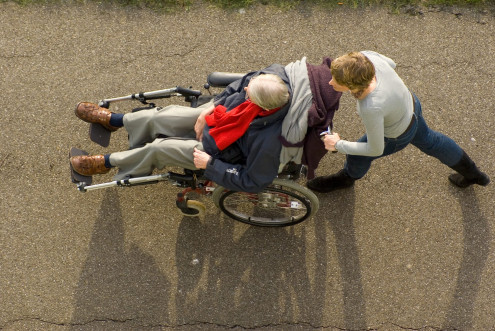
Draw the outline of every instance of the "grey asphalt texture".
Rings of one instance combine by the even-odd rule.
[[[202,88],[210,71],[248,72],[275,63],[286,64],[306,56],[311,64],[319,64],[323,56],[336,57],[349,51],[371,49],[389,56],[398,63],[397,71],[422,102],[424,114],[431,127],[453,137],[488,175],[495,177],[494,159],[495,23],[491,10],[421,8],[421,12],[393,13],[385,8],[319,10],[308,5],[285,11],[265,6],[229,11],[203,6],[170,14],[93,4],[21,7],[12,3],[0,3],[0,199],[0,329],[7,330],[394,330],[495,330],[495,293],[494,186],[459,189],[448,184],[450,169],[412,147],[374,163],[370,172],[351,189],[318,196],[322,207],[314,218],[289,228],[261,228],[245,225],[223,216],[206,197],[207,215],[202,219],[182,216],[174,204],[178,189],[166,183],[80,193],[70,181],[67,152],[74,146],[92,153],[107,153],[128,148],[124,130],[114,133],[109,148],[100,147],[88,139],[88,124],[76,119],[73,110],[76,103],[178,86]],[[344,95],[335,118],[335,131],[352,141],[364,132],[351,96]],[[330,174],[341,169],[345,156],[333,154],[324,157],[317,174]],[[112,106],[113,111],[128,112],[138,104],[127,101]],[[112,173],[94,178],[97,183],[111,180]],[[156,102],[160,105],[183,102],[178,99]]]

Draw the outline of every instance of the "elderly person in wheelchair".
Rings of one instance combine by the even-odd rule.
[[[124,127],[129,135],[130,150],[103,155],[81,155],[71,157],[70,162],[74,171],[84,176],[108,173],[112,167],[119,168],[115,180],[148,175],[155,169],[161,169],[167,166],[175,166],[193,170],[204,169],[204,176],[227,189],[248,192],[259,192],[272,183],[284,165],[290,162],[303,163],[309,166],[309,177],[314,176],[314,169],[326,151],[320,137],[320,133],[330,128],[334,112],[338,107],[340,93],[334,91],[328,84],[331,78],[329,69],[330,59],[326,58],[321,66],[312,66],[303,59],[284,66],[275,64],[256,72],[249,73],[232,83],[210,102],[196,108],[175,105],[162,108],[153,108],[125,114],[118,114],[92,103],[82,102],[76,106],[76,116],[87,122],[100,124],[112,132]]]

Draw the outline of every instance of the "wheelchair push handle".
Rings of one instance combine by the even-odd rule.
[[[185,97],[188,102],[190,98],[198,98],[202,94],[201,91],[183,87],[177,86],[177,87],[166,89],[148,92],[141,92],[121,97],[114,98],[101,100],[98,104],[102,107],[109,108],[110,103],[120,101],[133,100],[137,100],[144,104],[145,104],[150,100],[168,98],[179,95]]]
[[[202,94],[201,91],[183,87],[177,86],[176,89],[177,93],[181,94],[182,96],[189,97],[187,96],[194,97],[198,97]]]

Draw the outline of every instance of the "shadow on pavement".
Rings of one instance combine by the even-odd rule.
[[[111,324],[122,331],[124,324],[133,330],[132,325],[162,325],[169,322],[169,311],[168,302],[170,294],[170,284],[156,265],[152,257],[142,252],[138,247],[134,246],[126,250],[124,246],[124,231],[119,199],[115,190],[110,189],[103,199],[99,213],[94,226],[94,231],[91,239],[88,256],[82,271],[75,295],[75,308],[71,323],[73,330],[92,330],[105,321],[122,323]],[[104,329],[108,329],[109,325],[105,325]]]
[[[482,276],[489,253],[489,248],[491,237],[489,224],[479,207],[479,204],[474,189],[471,187],[461,191],[456,188],[452,188],[454,194],[458,199],[461,207],[463,219],[463,239],[464,245],[463,254],[457,278],[457,284],[452,302],[447,313],[445,324],[443,329],[450,330],[470,330],[473,326],[473,318],[476,300],[480,286]]]
[[[343,308],[345,329],[367,329],[365,303],[358,249],[355,232],[354,219],[355,193],[354,188],[350,188],[333,193],[319,195],[320,205],[320,211],[317,218],[330,222],[335,239],[335,243],[337,251],[342,283]]]
[[[220,321],[231,326],[257,327],[297,321],[312,327],[325,326],[324,315],[328,316],[327,297],[328,265],[327,247],[336,245],[342,281],[342,295],[344,303],[344,322],[347,329],[366,329],[365,307],[358,251],[353,222],[354,214],[354,190],[348,190],[335,196],[327,195],[320,197],[321,206],[330,206],[335,203],[339,208],[322,208],[315,218],[313,250],[306,246],[306,226],[301,227],[302,235],[295,233],[294,228],[263,228],[250,226],[236,239],[235,222],[223,216],[224,221],[213,221],[211,216],[205,223],[186,217],[181,222],[177,240],[176,257],[178,272],[178,288],[176,303],[179,324],[195,321],[213,322]],[[309,271],[307,260],[309,254],[314,255],[313,269]],[[330,234],[328,228],[332,231],[337,243],[327,243]]]
[[[176,257],[178,272],[178,289],[176,297],[176,304],[178,315],[178,324],[187,323],[191,321],[202,321],[208,323],[219,322],[223,325],[250,327],[282,324],[297,321],[314,325],[321,325],[325,300],[326,240],[325,231],[315,231],[318,237],[316,244],[319,251],[314,270],[314,285],[310,284],[306,261],[307,252],[305,230],[301,229],[303,233],[295,234],[294,228],[264,228],[252,226],[238,225],[235,221],[223,216],[223,221],[217,216],[211,217],[204,223],[186,216],[181,222],[177,240]],[[236,239],[235,225],[241,226],[243,231]]]

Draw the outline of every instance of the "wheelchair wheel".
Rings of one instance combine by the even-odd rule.
[[[180,209],[182,214],[186,216],[193,216],[200,217],[204,216],[206,211],[206,207],[202,202],[195,200],[187,200],[186,204],[187,208],[181,209],[183,208]]]
[[[293,181],[276,178],[272,184],[259,193],[253,193],[230,191],[222,187],[217,187],[214,191],[212,196],[214,202],[219,209],[228,216],[238,221],[252,225],[278,227],[293,225],[301,222],[315,214],[319,207],[319,201],[315,194],[308,189]]]

